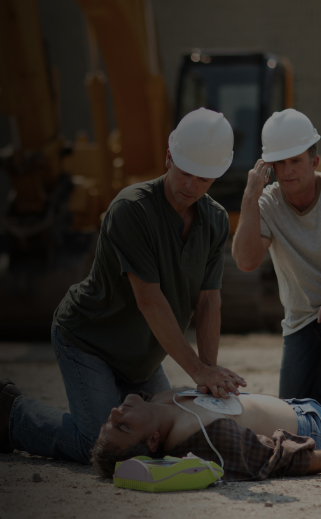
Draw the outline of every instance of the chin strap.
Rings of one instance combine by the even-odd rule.
[[[224,467],[224,461],[222,457],[215,447],[213,445],[209,438],[201,419],[198,414],[189,409],[185,407],[181,404],[176,401],[176,398],[177,394],[173,394],[173,400],[175,404],[185,411],[186,411],[196,416],[200,424],[202,430],[207,441],[209,445],[212,449],[217,455],[220,461],[222,470]]]

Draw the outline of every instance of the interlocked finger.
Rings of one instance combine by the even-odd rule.
[[[221,387],[218,387],[218,392],[219,396],[223,398],[227,396],[228,393]]]

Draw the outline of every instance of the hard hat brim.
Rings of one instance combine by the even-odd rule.
[[[220,177],[227,171],[231,164],[233,159],[233,150],[224,167],[216,166],[209,166],[197,164],[191,161],[185,157],[176,152],[171,145],[171,142],[169,142],[169,147],[172,158],[174,163],[177,167],[183,171],[195,176],[205,178],[210,178],[214,179]]]
[[[275,162],[280,160],[284,160],[301,154],[308,149],[314,144],[320,140],[320,135],[318,135],[308,143],[310,144],[306,143],[302,145],[297,146],[283,150],[267,153],[262,153],[262,159],[266,162]]]

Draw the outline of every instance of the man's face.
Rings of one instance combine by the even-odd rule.
[[[195,176],[181,170],[174,164],[168,150],[166,160],[166,166],[168,170],[165,179],[165,193],[168,200],[177,212],[187,209],[204,195],[212,184],[215,179],[211,179]]]
[[[99,438],[107,441],[111,441],[123,450],[139,442],[147,437],[151,431],[154,431],[155,427],[149,408],[150,404],[145,402],[139,395],[131,394],[127,396],[122,405],[117,408],[113,408],[106,424],[102,425],[100,432]]]
[[[286,194],[293,195],[300,195],[314,186],[315,178],[314,172],[317,166],[318,161],[317,157],[311,161],[308,150],[301,154],[290,158],[278,161],[273,164],[276,178],[281,188]]]

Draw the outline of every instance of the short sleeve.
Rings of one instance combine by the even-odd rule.
[[[143,281],[147,282],[156,283],[160,281],[156,254],[154,248],[147,216],[145,210],[139,203],[126,200],[119,200],[111,206],[106,216],[106,228],[107,236],[119,260],[122,275],[130,271]]]
[[[223,212],[224,216],[219,237],[217,231],[216,231],[211,239],[211,242],[209,254],[204,274],[201,290],[205,290],[220,289],[222,285],[222,281],[224,268],[225,250],[226,243],[229,235],[229,221],[226,212]]]
[[[261,235],[262,237],[266,237],[272,239],[272,234],[267,224],[262,216],[260,216],[260,221]]]

